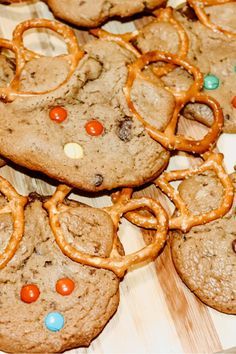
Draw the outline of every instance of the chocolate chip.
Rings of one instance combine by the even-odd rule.
[[[102,175],[100,174],[96,174],[94,180],[94,184],[97,188],[99,186],[103,183],[103,179],[104,180]]]
[[[195,11],[188,5],[183,6],[180,10],[179,8],[179,11],[180,13],[190,21],[194,22],[198,21],[198,17],[196,16]]]
[[[235,253],[236,253],[236,240],[235,238],[232,242],[232,248]]]
[[[132,121],[130,119],[126,119],[119,123],[118,137],[122,140],[122,141],[127,142],[131,140],[131,139]]]
[[[230,120],[230,115],[229,114],[225,114],[224,116],[225,120]]]

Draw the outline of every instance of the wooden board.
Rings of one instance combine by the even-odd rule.
[[[236,317],[222,314],[204,305],[186,288],[177,275],[173,266],[168,247],[157,260],[141,268],[129,272],[120,286],[121,298],[119,309],[115,315],[98,338],[93,341],[89,348],[82,348],[70,351],[71,354],[94,353],[104,354],[113,353],[131,354],[146,353],[173,353],[177,354],[188,353],[211,353],[220,352],[224,349],[234,347],[236,343]],[[37,17],[54,18],[44,3],[35,1],[30,5],[0,6],[0,36],[10,38],[13,29],[17,23],[29,18]],[[1,169],[0,173],[10,181],[20,193],[27,194],[32,191],[36,191],[42,194],[50,194],[55,188],[47,182],[47,178],[16,167],[7,167]],[[42,31],[39,33],[29,33],[26,37],[26,43],[31,48],[51,55],[60,53],[64,50],[64,46],[58,38]],[[141,231],[124,220],[121,225],[119,233],[127,252],[139,248],[144,244]],[[236,135],[222,135],[218,145],[221,151],[225,153],[227,170],[232,173],[235,160],[231,151],[235,151],[236,141]],[[122,23],[112,21],[104,26],[110,31],[118,33],[135,30],[135,22]],[[80,200],[96,207],[100,207],[110,204],[110,198],[106,196],[95,198],[90,198],[78,195],[74,196]],[[169,168],[183,168],[194,163],[193,159],[188,159],[184,154],[172,159]],[[180,128],[196,136],[200,133],[200,128],[192,123],[184,122]],[[87,31],[77,31],[78,38],[81,43],[88,39]],[[156,189],[152,187],[145,191],[146,195],[156,196]],[[235,347],[230,353],[236,353]]]

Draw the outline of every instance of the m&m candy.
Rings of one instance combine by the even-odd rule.
[[[236,96],[234,96],[231,102],[233,107],[236,108]]]
[[[204,88],[207,90],[214,90],[218,88],[219,86],[219,79],[214,75],[210,74],[206,76],[205,75],[204,82]]]
[[[64,326],[64,317],[61,313],[57,312],[50,312],[45,318],[45,325],[47,329],[53,332],[56,332],[61,330]]]
[[[99,121],[94,119],[95,120],[91,120],[85,124],[85,128],[87,133],[88,134],[92,136],[98,136],[102,134],[104,129],[103,125]]]
[[[83,157],[84,155],[83,149],[82,146],[77,143],[75,143],[71,142],[64,145],[64,152],[66,156],[72,159],[79,159]]]
[[[71,294],[73,291],[75,287],[75,285],[74,281],[69,278],[61,278],[63,279],[59,279],[56,284],[56,290],[59,294],[63,296],[67,296]]]
[[[20,297],[21,295],[21,300],[26,303],[30,303],[35,302],[38,298],[40,294],[39,287],[38,289],[37,285],[32,284],[28,284],[28,285],[23,286],[21,290]]]
[[[50,119],[58,123],[60,123],[64,121],[67,117],[67,112],[63,107],[57,106],[53,108],[52,108],[49,113],[49,115]]]

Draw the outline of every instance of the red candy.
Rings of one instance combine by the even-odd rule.
[[[39,288],[35,285],[33,284],[30,284],[23,286],[21,290],[20,297],[21,295],[21,300],[26,303],[30,303],[35,302],[38,298],[40,294]]]
[[[59,280],[58,280],[56,284],[56,290],[60,295],[65,296],[70,295],[73,291],[75,287],[74,281],[68,278],[63,278]]]
[[[236,97],[235,95],[231,102],[233,107],[236,108]]]
[[[102,134],[104,129],[103,125],[97,120],[91,120],[85,124],[85,128],[87,133],[92,136],[98,136]]]
[[[64,121],[67,117],[67,112],[63,107],[57,106],[53,108],[52,108],[49,113],[50,119],[56,122],[60,123]]]

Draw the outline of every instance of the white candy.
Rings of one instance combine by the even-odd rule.
[[[64,152],[66,155],[68,157],[72,159],[79,159],[83,157],[84,155],[83,148],[77,143],[68,143],[64,145]]]

